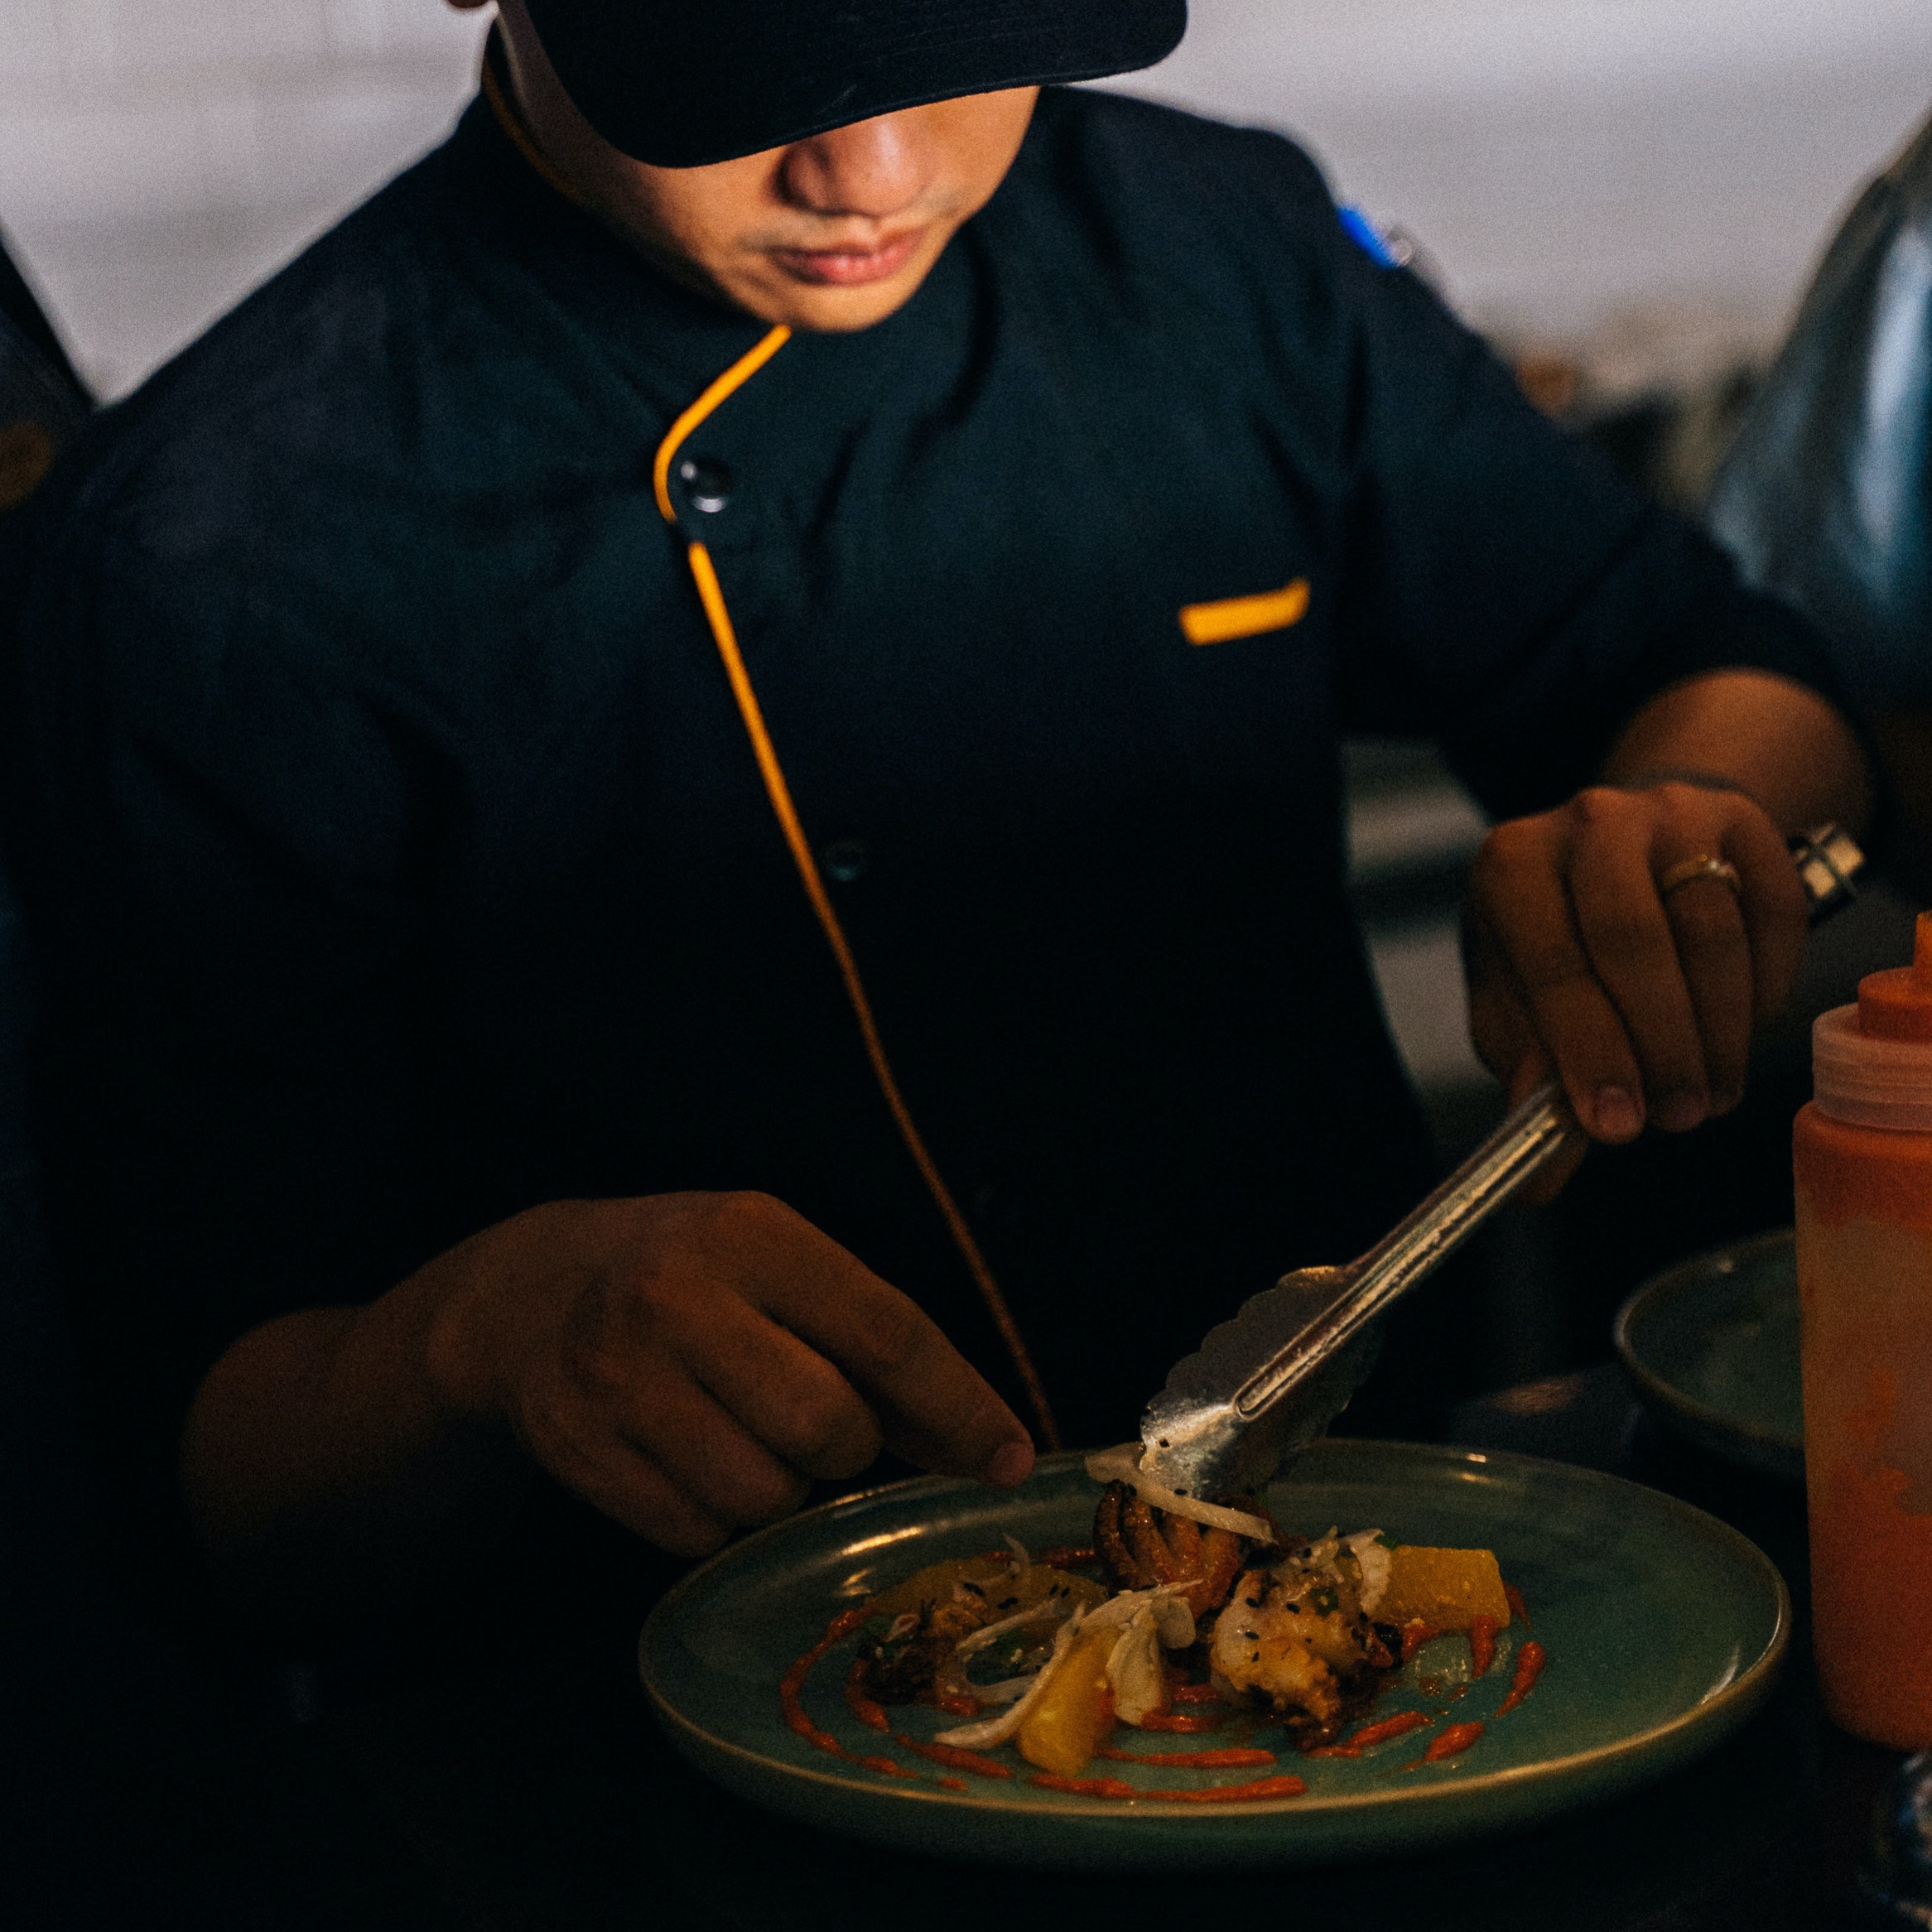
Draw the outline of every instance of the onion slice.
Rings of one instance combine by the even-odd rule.
[[[987,1685],[969,1683],[966,1692],[980,1704],[989,1707],[1006,1705],[1024,1695],[1034,1682],[1033,1675],[1026,1675]]]
[[[1068,1602],[1065,1597],[1048,1597],[1025,1609],[969,1633],[956,1643],[953,1655],[961,1659],[974,1655],[1003,1635],[1031,1623],[1048,1621],[1058,1614]]]
[[[1086,1458],[1085,1468],[1091,1479],[1104,1484],[1117,1480],[1129,1483],[1150,1506],[1265,1544],[1273,1542],[1276,1533],[1270,1524],[1258,1515],[1181,1495],[1142,1476],[1138,1465],[1143,1445],[1135,1443],[1099,1452]]]
[[[1120,1592],[1086,1612],[1084,1627],[1089,1630],[1129,1625],[1144,1609],[1151,1612],[1164,1648],[1184,1649],[1196,1641],[1195,1620],[1185,1595],[1200,1579],[1187,1578],[1140,1591]]]
[[[1154,1605],[1144,1604],[1125,1626],[1110,1650],[1106,1671],[1114,1695],[1115,1714],[1120,1721],[1137,1727],[1149,1713],[1166,1707],[1168,1693]]]
[[[1053,1651],[1024,1694],[998,1717],[936,1733],[934,1742],[959,1748],[979,1750],[1005,1742],[1017,1732],[1026,1716],[1067,1656],[1083,1617],[1077,1608],[1055,1633]]]
[[[1386,1592],[1391,1570],[1390,1550],[1381,1542],[1382,1532],[1373,1529],[1358,1532],[1341,1539],[1343,1546],[1356,1554],[1361,1575],[1360,1602],[1364,1614],[1371,1615],[1379,1607]]]

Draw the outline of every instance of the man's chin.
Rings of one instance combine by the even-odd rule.
[[[811,332],[834,333],[861,330],[886,319],[913,297],[930,271],[937,253],[923,253],[893,274],[850,286],[817,279],[808,273],[793,273],[774,261],[753,282],[729,291],[738,304],[764,320]]]

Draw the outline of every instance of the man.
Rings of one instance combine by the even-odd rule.
[[[1477,1041],[1515,1091],[1556,1071],[1599,1139],[1688,1128],[1736,1100],[1752,1020],[1788,984],[1804,929],[1782,831],[1865,808],[1864,767],[1803,627],[1550,431],[1421,287],[1347,238],[1313,169],[1284,142],[1052,87],[1157,60],[1183,30],[1180,0],[883,0],[830,6],[505,0],[484,90],[453,137],[151,383],[50,489],[11,657],[8,822],[53,989],[43,1106],[62,1248],[96,1353],[152,1441],[173,1443],[200,1539],[242,1588],[352,1610],[388,1601],[497,1532],[538,1472],[667,1550],[694,1555],[893,1450],[923,1466],[1016,1482],[1040,1441],[1117,1439],[1173,1357],[1284,1265],[1353,1253],[1415,1199],[1428,1164],[1343,894],[1337,736],[1344,729],[1433,734],[1501,817],[1479,866],[1470,923]]]

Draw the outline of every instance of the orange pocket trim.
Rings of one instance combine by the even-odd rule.
[[[1281,590],[1188,605],[1179,611],[1180,627],[1191,644],[1200,646],[1216,644],[1290,628],[1303,619],[1310,603],[1310,585],[1306,577],[1298,577]]]

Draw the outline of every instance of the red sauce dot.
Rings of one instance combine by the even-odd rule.
[[[1285,1775],[1243,1785],[1210,1786],[1188,1790],[1146,1790],[1138,1794],[1143,1800],[1203,1804],[1248,1801],[1297,1796],[1304,1794],[1308,1788],[1305,1780],[1296,1775]]]
[[[1433,1740],[1425,1751],[1422,1761],[1425,1763],[1438,1762],[1461,1753],[1477,1742],[1484,1734],[1485,1727],[1481,1721],[1474,1721],[1450,1727]]]
[[[1497,1708],[1496,1715],[1500,1717],[1514,1708],[1524,1700],[1536,1681],[1547,1660],[1547,1654],[1540,1643],[1533,1639],[1525,1642],[1517,1653],[1512,1684],[1510,1691]]]
[[[1473,1676],[1480,1678],[1486,1674],[1494,1660],[1498,1626],[1496,1618],[1479,1614],[1472,1618],[1468,1634],[1472,1654]]]

